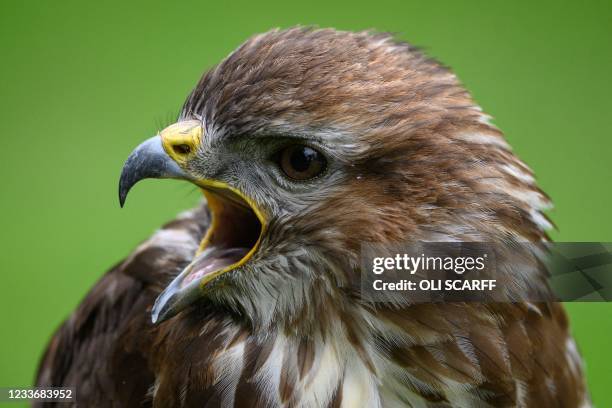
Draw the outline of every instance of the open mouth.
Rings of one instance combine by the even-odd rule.
[[[264,229],[264,217],[254,204],[241,193],[220,183],[213,182],[203,185],[203,192],[207,200],[212,217],[211,225],[201,243],[195,258],[186,269],[185,274],[180,284],[181,289],[186,287],[197,281],[203,286],[216,277],[240,266],[249,260],[257,249]]]
[[[254,202],[237,190],[221,182],[206,180],[198,183],[206,196],[212,219],[211,225],[203,239],[193,261],[175,278],[157,298],[152,309],[152,322],[157,323],[166,320],[174,315],[197,299],[200,293],[210,281],[229,271],[237,268],[247,262],[257,250],[266,227],[265,218]]]
[[[193,154],[201,140],[203,130],[200,121],[181,121],[168,127],[159,134],[141,143],[129,156],[122,170],[119,182],[119,202],[122,207],[130,190],[139,181],[149,178],[171,178],[189,181],[201,187],[207,199],[212,218],[210,226],[192,262],[183,269],[158,296],[151,310],[151,319],[154,324],[161,322],[175,315],[196,301],[207,288],[207,284],[224,273],[238,268],[247,262],[257,250],[266,228],[266,218],[254,201],[237,189],[223,182],[216,180],[195,178],[184,170],[185,163],[193,159]]]

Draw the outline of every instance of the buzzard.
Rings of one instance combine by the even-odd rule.
[[[400,304],[370,303],[360,294],[360,248],[364,242],[381,244],[424,241],[543,242],[551,225],[542,211],[551,203],[535,183],[532,171],[513,154],[503,136],[450,71],[415,48],[386,34],[297,27],[253,36],[202,77],[184,103],[177,122],[137,147],[127,160],[120,179],[119,194],[122,205],[132,185],[145,178],[185,179],[202,189],[205,202],[162,227],[129,256],[104,275],[51,340],[38,371],[38,386],[75,386],[78,406],[231,407],[590,407],[579,356],[562,305],[551,302],[452,302]]]

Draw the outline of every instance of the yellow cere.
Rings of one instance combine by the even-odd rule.
[[[201,142],[203,129],[200,121],[194,120],[187,120],[178,122],[169,126],[160,132],[164,149],[168,155],[180,165],[184,165],[187,161],[196,151]]]

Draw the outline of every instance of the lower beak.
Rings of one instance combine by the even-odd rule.
[[[202,240],[200,248],[191,262],[166,288],[158,297],[152,309],[152,323],[158,323],[168,319],[196,301],[208,288],[209,283],[221,277],[226,273],[236,269],[244,264],[251,258],[258,248],[266,226],[263,215],[252,202],[247,201],[244,196],[228,186],[218,182],[208,181],[203,181],[203,191],[212,216],[211,225]]]

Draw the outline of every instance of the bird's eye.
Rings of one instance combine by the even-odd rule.
[[[283,172],[291,179],[302,181],[314,178],[321,174],[325,170],[327,162],[324,156],[318,151],[310,147],[304,145],[296,144],[284,148],[277,153],[277,157],[278,163]]]

